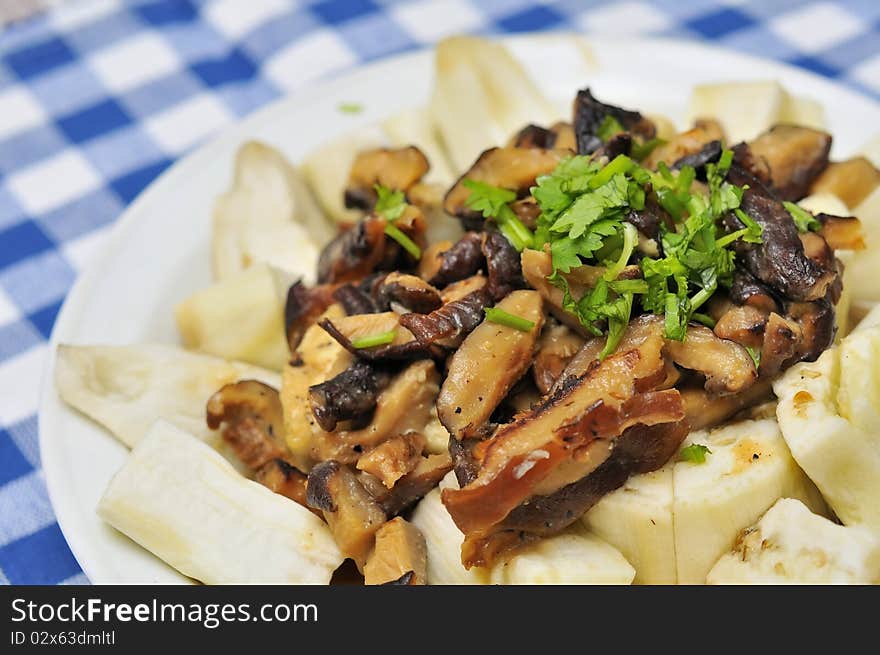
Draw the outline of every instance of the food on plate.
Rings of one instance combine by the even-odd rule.
[[[98,505],[98,513],[102,519],[184,574],[207,584],[326,584],[344,559],[324,523],[302,506],[244,477],[216,452],[192,436],[168,423],[159,420],[134,448],[122,467],[111,480]]]
[[[880,308],[875,308],[865,320],[865,327],[859,326],[836,347],[825,352],[815,361],[798,364],[773,384],[778,400],[777,413],[780,429],[797,463],[818,487],[831,508],[844,525],[863,525],[880,535],[880,433],[880,368],[877,364],[880,353],[880,328],[877,324]]]
[[[870,584],[880,582],[880,537],[865,529],[841,526],[813,513],[800,501],[782,497],[755,525],[748,528],[739,535],[732,552],[726,554],[713,566],[707,578],[708,584]]]
[[[439,44],[431,106],[404,110],[383,122],[333,139],[309,154],[298,170],[264,145],[242,147],[232,190],[217,205],[214,257],[219,280],[177,305],[176,318],[185,347],[224,358],[185,355],[235,371],[186,388],[191,363],[166,372],[116,356],[106,373],[93,372],[87,359],[70,373],[73,350],[61,351],[59,386],[65,399],[115,430],[106,413],[138,425],[132,444],[163,418],[216,446],[241,471],[234,485],[255,504],[268,497],[297,516],[291,530],[313,525],[332,546],[320,562],[309,544],[293,545],[277,565],[301,559],[313,582],[349,558],[368,584],[526,584],[551,583],[690,584],[755,579],[782,565],[791,580],[865,579],[873,555],[867,541],[840,551],[837,544],[879,528],[880,460],[877,365],[880,310],[872,310],[880,249],[880,175],[868,156],[838,160],[817,102],[795,97],[774,81],[701,85],[694,90],[687,125],[633,106],[619,106],[593,87],[574,88],[564,114],[542,94],[535,72],[497,42],[459,36]],[[192,438],[159,422],[106,492],[102,516],[187,575],[208,583],[247,574],[241,567],[221,576],[206,563],[186,560],[167,532],[138,529],[131,503],[190,460],[223,462]],[[195,518],[215,490],[199,475],[176,484],[180,503],[167,517],[180,541],[202,545],[227,517],[215,516],[202,527]],[[811,571],[799,545],[813,529],[829,566]],[[772,553],[754,552],[761,533],[776,545]],[[225,360],[249,362],[273,371],[264,375]],[[585,70],[594,66],[586,51],[574,48]],[[160,513],[164,494],[145,504]],[[161,473],[144,474],[145,459]],[[316,210],[327,218],[313,229]]]

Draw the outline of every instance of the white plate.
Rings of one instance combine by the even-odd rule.
[[[264,139],[296,162],[324,140],[377,121],[406,108],[424,105],[429,98],[432,75],[432,53],[419,52],[376,63],[279,101],[234,126],[169,169],[131,205],[113,229],[103,251],[74,286],[59,315],[50,341],[80,344],[158,342],[177,342],[172,313],[174,304],[209,282],[209,230],[212,201],[229,183],[235,149],[246,139]],[[698,44],[663,40],[589,39],[599,65],[592,79],[565,79],[565,62],[541,60],[544,36],[521,36],[506,40],[515,53],[530,57],[530,70],[551,70],[555,74],[537,80],[549,97],[567,104],[577,89],[589,84],[601,100],[681,119],[693,84],[741,79],[778,79],[792,92],[821,101],[826,109],[828,130],[834,135],[834,158],[850,155],[880,122],[880,105],[817,76],[784,65]],[[175,583],[188,581],[149,553],[103,524],[93,511],[104,488],[123,461],[127,450],[100,428],[63,405],[52,385],[55,358],[51,356],[44,375],[39,421],[42,460],[51,499],[62,531],[82,568],[93,583]],[[341,102],[362,103],[365,112],[354,116],[337,111]]]

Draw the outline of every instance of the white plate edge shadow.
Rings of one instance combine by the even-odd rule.
[[[169,167],[132,202],[109,230],[101,249],[75,282],[58,315],[49,343],[49,351],[42,375],[38,419],[40,457],[51,504],[62,532],[79,564],[90,581],[99,584],[150,582],[142,577],[128,577],[98,556],[104,546],[93,542],[96,536],[77,523],[78,516],[89,510],[80,504],[71,489],[72,479],[63,456],[66,448],[62,429],[66,421],[81,421],[123,453],[124,448],[101,428],[81,417],[58,398],[53,383],[56,345],[74,331],[90,292],[109,261],[115,247],[123,243],[136,224],[180,181],[197,174],[227,151],[226,167],[231,171],[231,154],[239,143],[258,134],[264,128],[284,120],[285,115],[311,103],[324,105],[334,112],[338,102],[360,99],[351,97],[352,80],[372,81],[403,67],[430,69],[431,48],[400,55],[348,70],[291,95],[279,98],[240,121],[231,125]],[[727,63],[728,70],[720,70],[711,78],[719,81],[739,79],[779,79],[792,93],[801,94],[808,88],[812,97],[831,96],[823,100],[830,123],[837,112],[829,108],[849,105],[849,113],[873,115],[879,120],[865,120],[864,125],[880,125],[880,105],[875,101],[812,73],[783,64],[693,41],[651,38],[615,39],[586,34],[582,35],[594,49],[601,64],[597,76],[602,76],[603,51],[625,48],[630,52],[658,49],[675,59],[690,56],[711,56]],[[374,123],[387,116],[387,112],[377,113],[368,102],[364,114],[344,120],[346,131]],[[502,38],[513,47],[534,45],[537,39],[552,38],[552,33],[538,33]],[[139,546],[104,525],[101,534],[113,540],[113,547],[142,550]],[[161,582],[188,581],[156,559],[153,574],[165,573]],[[849,154],[859,141],[866,141],[874,134],[868,133],[856,139],[841,153],[835,148],[836,157]],[[699,80],[692,79],[683,84],[688,87]],[[323,138],[337,136],[332,131]]]

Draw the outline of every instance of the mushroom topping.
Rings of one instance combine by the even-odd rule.
[[[376,291],[376,303],[383,308],[392,308],[393,303],[409,311],[424,314],[439,308],[443,303],[439,292],[434,287],[417,276],[395,272],[391,272],[383,278]]]
[[[739,240],[735,242],[734,248],[738,258],[753,276],[785,296],[794,300],[814,300],[823,297],[837,276],[836,271],[827,269],[805,255],[803,245],[792,217],[781,203],[769,197],[761,195],[752,187],[744,192],[741,204],[742,210],[763,228],[762,243],[756,244]],[[744,227],[732,213],[724,217],[725,228],[732,231]]]
[[[866,248],[861,222],[857,217],[842,217],[821,213],[815,216],[820,221],[822,226],[819,233],[832,249],[857,250],[862,250]]]
[[[765,326],[768,320],[767,313],[749,305],[731,305],[729,309],[718,319],[714,328],[714,333],[721,339],[733,341],[745,347],[760,349],[763,342]]]
[[[584,338],[566,326],[554,321],[548,321],[545,325],[539,341],[533,364],[533,376],[538,389],[541,394],[547,394],[561,376],[567,365],[584,344]]]
[[[675,363],[685,368],[699,372],[706,377],[705,387],[709,392],[721,394],[741,392],[753,384],[757,376],[752,358],[742,346],[735,342],[718,338],[708,327],[691,325],[687,329],[685,342],[666,340],[666,352]]]
[[[300,280],[291,285],[288,291],[285,307],[285,325],[290,349],[293,353],[301,341],[305,332],[327,309],[334,301],[334,293],[337,285],[320,285],[309,288]]]
[[[688,130],[677,134],[666,143],[656,147],[646,159],[644,165],[653,169],[662,161],[672,168],[680,168],[686,164],[695,168],[705,167],[706,163],[717,160],[721,153],[721,141],[723,137],[723,132],[720,124],[713,120],[698,119],[694,122],[694,127]]]
[[[426,443],[426,439],[422,433],[411,431],[405,434],[387,440],[360,457],[357,463],[357,469],[369,473],[377,478],[389,489],[393,487],[398,480],[411,471],[420,463],[422,451]]]
[[[535,182],[538,176],[551,173],[566,153],[562,151],[533,148],[504,147],[489,149],[482,153],[473,165],[456,183],[445,196],[443,207],[446,212],[464,219],[465,227],[473,229],[482,226],[483,218],[481,212],[466,207],[466,202],[471,192],[462,182],[468,179],[511,190],[524,195]]]
[[[484,308],[491,305],[492,298],[486,286],[472,292],[460,299],[445,303],[442,307],[428,314],[411,313],[400,316],[400,325],[407,329],[421,345],[427,347],[435,344],[451,348],[455,347],[483,320]]]
[[[438,415],[441,422],[454,438],[459,439],[476,436],[485,425],[492,413],[531,364],[534,349],[543,324],[542,302],[539,293],[529,290],[513,291],[495,307],[532,325],[529,329],[523,330],[485,320],[467,336],[448,362],[448,373],[437,400]]]
[[[481,247],[486,263],[488,282],[488,290],[494,301],[499,301],[515,289],[521,288],[525,285],[522,273],[519,254],[510,242],[501,234],[497,232],[488,232],[483,234],[481,241]]]
[[[375,534],[375,548],[369,557],[364,568],[365,585],[391,584],[420,585],[427,585],[427,547],[424,537],[415,526],[398,516],[384,524]]]
[[[802,337],[799,342],[795,361],[814,361],[828,348],[832,345],[836,332],[835,315],[834,308],[828,300],[824,299],[813,302],[790,302],[787,309],[787,317],[795,321],[802,331]],[[795,362],[787,362],[788,365]]]
[[[430,283],[438,287],[442,287],[454,282],[473,276],[483,267],[485,260],[482,250],[482,234],[478,232],[467,232],[451,248],[439,254],[440,265],[435,274],[428,279]]]
[[[362,482],[387,514],[393,516],[404,512],[439,484],[442,479],[453,467],[452,461],[449,453],[440,453],[421,457],[413,469],[398,480],[390,490],[375,477],[366,473],[362,473]]]
[[[775,293],[767,286],[760,282],[750,273],[741,267],[734,269],[732,286],[729,292],[730,300],[739,305],[748,305],[766,313],[779,310],[779,304],[775,297]]]
[[[303,506],[308,507],[306,495],[307,475],[283,459],[277,458],[267,462],[255,472],[254,480],[272,491],[293,500]],[[316,510],[311,510],[319,514]]]
[[[418,265],[418,274],[420,278],[434,284],[432,281],[439,272],[443,263],[443,254],[453,246],[452,242],[448,240],[441,240],[430,244],[427,248],[423,250],[421,258]]]
[[[604,123],[611,118],[618,123],[622,129],[646,139],[655,137],[656,129],[652,121],[642,116],[639,112],[626,110],[612,105],[601,103],[592,96],[590,89],[587,88],[578,92],[574,104],[574,119],[573,126],[576,137],[578,154],[591,154],[602,146],[604,141],[599,135]]]
[[[288,452],[284,439],[282,407],[277,390],[257,380],[244,380],[225,385],[210,397],[207,404],[207,425],[212,429],[222,428],[222,436],[245,465],[252,469],[258,469],[271,460],[284,457]]]
[[[551,130],[533,124],[529,124],[512,137],[507,145],[508,147],[525,148],[529,148],[552,149],[556,143],[557,134]]]
[[[355,561],[359,571],[363,572],[365,563],[374,546],[375,535],[385,522],[387,518],[384,512],[358,480],[352,469],[337,461],[329,460],[317,464],[310,472],[307,484],[307,501],[309,506],[321,511],[341,552]]]
[[[710,427],[716,426],[741,411],[765,401],[773,397],[771,381],[766,379],[761,379],[753,385],[739,394],[723,395],[711,394],[701,387],[688,387],[680,390],[685,416],[685,421],[691,432]]]
[[[761,352],[760,363],[758,369],[760,374],[765,377],[773,376],[781,370],[785,362],[794,356],[802,339],[802,330],[796,323],[774,312],[769,315],[764,332],[764,337]]]
[[[825,169],[814,181],[809,190],[809,194],[831,193],[838,197],[848,208],[856,208],[876,188],[880,185],[880,171],[866,157],[858,157],[840,162],[831,162]]]
[[[372,272],[378,263],[382,260],[385,253],[385,218],[370,215],[350,228],[342,232],[323,248],[318,263],[318,282],[323,283],[342,282],[359,279]]]
[[[391,311],[369,314],[361,314],[334,319],[324,318],[317,324],[347,350],[359,358],[373,360],[405,360],[422,358],[430,355],[429,344],[424,345],[417,341],[409,330],[401,324],[401,316]],[[371,340],[380,337],[380,343],[373,345]]]
[[[333,299],[340,303],[348,315],[364,314],[375,313],[379,310],[373,298],[359,286],[347,283],[338,287],[333,293]]]
[[[377,184],[395,190],[406,191],[415,184],[428,172],[430,165],[424,154],[415,145],[395,149],[381,148],[371,149],[358,153],[352,165],[344,196],[346,207],[372,211],[378,198],[373,187]]]
[[[577,316],[566,310],[563,305],[564,293],[562,289],[549,282],[548,278],[553,272],[552,259],[549,252],[529,249],[524,249],[521,255],[522,272],[529,286],[538,291],[544,300],[548,309],[558,320],[582,335],[586,336],[586,331]],[[597,267],[581,266],[574,275],[565,276],[573,297],[582,297],[587,290],[592,287],[605,270]]]
[[[333,431],[339,422],[351,420],[361,422],[364,417],[369,418],[375,409],[378,396],[390,384],[394,373],[390,368],[356,358],[349,368],[327,381],[309,387],[309,399],[313,415],[319,426],[326,431]]]
[[[806,127],[790,125],[776,125],[749,143],[749,148],[754,157],[764,159],[769,167],[772,180],[772,191],[783,200],[798,200],[804,197],[813,182],[827,166],[832,139],[830,135],[824,132]]]

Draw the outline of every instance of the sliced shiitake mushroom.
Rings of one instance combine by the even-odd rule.
[[[558,380],[571,360],[584,345],[584,338],[570,328],[551,319],[545,325],[540,338],[534,359],[532,372],[537,387],[542,394],[547,394]]]
[[[427,584],[427,546],[424,537],[416,527],[399,516],[385,523],[375,534],[375,547],[368,559],[364,568],[365,585],[391,584],[422,585]]]
[[[346,208],[356,208],[371,211],[375,205],[377,198],[374,186],[378,184],[393,190],[406,191],[419,181],[428,171],[430,167],[428,160],[419,148],[412,146],[398,148],[378,148],[362,151],[357,154],[351,168],[344,195]]]
[[[803,126],[787,125],[776,125],[747,144],[753,156],[764,160],[769,167],[772,181],[772,191],[783,200],[799,200],[806,195],[811,185],[828,164],[828,158],[833,138],[826,132]]]
[[[357,463],[357,469],[369,473],[377,478],[389,489],[393,487],[399,479],[412,471],[420,462],[427,439],[420,432],[410,431],[405,434],[388,439],[360,457]]]

